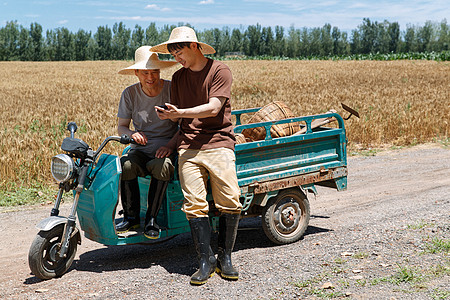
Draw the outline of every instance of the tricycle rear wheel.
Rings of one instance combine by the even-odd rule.
[[[310,217],[310,207],[309,202],[305,194],[299,188],[292,188],[290,189],[282,190],[275,198],[271,199],[264,209],[262,216],[262,227],[267,237],[273,242],[277,244],[286,244],[298,241],[303,235],[308,225]]]
[[[68,250],[64,258],[60,258],[58,254],[64,229],[64,224],[61,224],[48,231],[40,231],[34,240],[30,248],[28,259],[30,269],[35,276],[43,280],[54,278],[63,275],[70,267],[74,259],[77,249],[77,240],[76,236],[70,238]]]

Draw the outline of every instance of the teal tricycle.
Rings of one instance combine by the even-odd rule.
[[[315,185],[321,185],[345,191],[347,184],[347,172],[346,137],[343,118],[336,112],[241,125],[241,115],[258,112],[258,108],[233,111],[236,119],[235,130],[236,135],[246,130],[257,128],[265,130],[265,137],[260,140],[237,144],[235,149],[237,174],[241,192],[242,218],[261,216],[263,230],[269,239],[276,244],[284,244],[296,242],[302,237],[309,223],[310,209],[306,191],[316,193]],[[108,136],[95,151],[85,142],[74,137],[77,127],[73,121],[67,125],[71,135],[63,140],[61,148],[64,152],[53,157],[51,161],[51,173],[59,184],[59,191],[50,216],[36,225],[39,231],[30,248],[28,259],[30,269],[35,276],[42,279],[49,279],[63,275],[70,267],[76,255],[77,246],[81,244],[81,230],[86,238],[107,245],[123,245],[155,242],[144,236],[143,231],[130,231],[125,234],[118,234],[114,225],[121,221],[116,212],[120,196],[121,166],[119,156],[102,153],[103,147],[112,140],[127,145],[133,141],[127,136]],[[165,199],[157,217],[157,223],[162,227],[159,242],[190,230],[189,223],[181,209],[183,198],[176,169],[175,175],[168,185]],[[301,134],[279,137],[272,137],[273,127],[285,124],[294,124],[301,127]],[[141,204],[140,217],[144,223],[150,178],[139,178]],[[72,192],[75,197],[68,217],[60,216],[59,208],[64,192]],[[211,200],[210,205],[210,218],[213,231],[218,228],[218,213]],[[314,126],[318,121],[332,119],[338,123],[336,127]],[[76,224],[78,215],[79,229]]]

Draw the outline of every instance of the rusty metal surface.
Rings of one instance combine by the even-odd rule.
[[[266,193],[266,192],[278,190],[319,182],[347,176],[347,167],[337,167],[339,168],[327,169],[322,169],[316,172],[312,172],[307,174],[296,176],[289,177],[281,179],[264,182],[254,182],[249,186],[253,191],[254,194]]]

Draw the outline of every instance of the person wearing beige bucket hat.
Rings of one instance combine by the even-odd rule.
[[[149,50],[153,47],[149,46],[140,46],[135,52],[135,63],[129,67],[122,69],[118,73],[122,75],[135,75],[135,70],[151,70],[153,69],[157,70],[167,68],[175,65],[178,63],[175,61],[167,61],[159,60],[158,54],[156,52],[152,52]]]
[[[117,232],[122,233],[140,227],[140,195],[137,177],[151,176],[147,200],[148,204],[145,221],[144,233],[148,238],[155,239],[160,236],[160,228],[156,222],[156,218],[165,194],[168,182],[173,174],[174,168],[172,161],[173,157],[156,158],[156,152],[158,148],[165,145],[174,135],[178,128],[178,124],[169,120],[160,120],[155,112],[154,106],[170,102],[170,81],[160,79],[160,69],[174,66],[177,62],[159,60],[157,53],[149,52],[150,46],[142,46],[135,51],[135,63],[129,67],[122,69],[118,73],[124,75],[136,75],[140,82],[127,87],[122,93],[119,104],[118,115],[118,131],[120,135],[125,134],[133,138],[137,144],[133,144],[130,151],[121,157],[122,172],[121,185],[121,199],[123,210],[123,219],[116,227]],[[132,121],[134,130],[129,128]]]
[[[213,47],[205,43],[198,41],[195,31],[191,28],[186,26],[182,26],[173,29],[169,37],[169,40],[155,46],[151,47],[150,51],[156,52],[164,54],[171,54],[167,47],[169,44],[184,43],[192,43],[190,42],[196,43],[200,46],[199,48],[202,54],[206,55],[209,54],[213,54],[216,52]]]
[[[194,29],[185,26],[173,29],[168,41],[153,47],[149,50],[162,53],[170,53],[183,67],[172,75],[171,104],[167,104],[167,109],[156,108],[161,119],[180,120],[180,129],[174,138],[164,147],[157,151],[157,157],[162,157],[178,149],[178,159],[180,183],[185,198],[182,209],[189,221],[191,232],[199,263],[199,268],[191,277],[191,284],[202,285],[216,272],[222,277],[229,280],[238,280],[238,271],[232,266],[231,253],[235,242],[242,206],[239,201],[240,191],[237,180],[234,149],[235,139],[231,117],[231,95],[232,75],[230,69],[223,63],[203,56],[215,52],[214,48],[207,44],[198,41]],[[220,211],[218,242],[218,253],[217,259],[210,246],[211,234],[208,203],[206,198],[208,178],[210,183],[215,207]]]

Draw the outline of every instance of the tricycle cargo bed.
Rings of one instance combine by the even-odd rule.
[[[298,186],[315,191],[314,184],[329,186],[341,190],[346,190],[347,181],[346,138],[344,125],[342,117],[335,113],[327,113],[325,114],[293,118],[276,121],[239,125],[235,126],[235,133],[240,133],[245,129],[257,127],[264,127],[266,132],[270,132],[271,126],[279,124],[299,122],[306,127],[306,133],[276,138],[272,138],[270,134],[266,134],[265,139],[236,145],[236,164],[238,180],[243,194],[250,192],[254,194],[259,194]],[[337,128],[325,127],[320,127],[313,130],[310,125],[313,120],[334,117],[338,124]],[[240,114],[251,111],[249,110],[232,112],[237,116],[237,120],[240,120]]]

